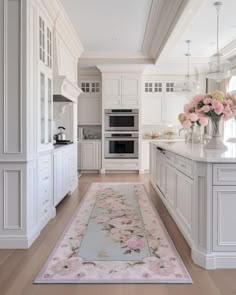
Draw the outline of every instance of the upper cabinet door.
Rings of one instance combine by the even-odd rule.
[[[139,105],[140,95],[141,90],[140,83],[140,75],[123,75],[122,78],[122,103],[123,105],[132,106],[130,107],[134,106],[135,107]]]
[[[186,104],[187,100],[186,96],[181,94],[172,94],[170,95],[166,95],[163,97],[162,104],[162,119],[163,123],[179,124],[178,117],[179,113],[183,112],[184,105]]]
[[[121,103],[121,86],[122,80],[120,75],[107,75],[103,77],[103,95],[104,103],[106,108],[113,107],[120,107]]]
[[[51,27],[48,23],[43,17],[39,16],[39,59],[42,65],[43,65],[49,69],[52,70],[53,66],[52,58],[53,58],[52,54],[53,50],[52,37],[53,39],[52,33],[52,29]]]

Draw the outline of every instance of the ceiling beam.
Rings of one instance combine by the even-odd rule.
[[[185,7],[189,0],[153,0],[152,3],[149,17],[144,38],[142,49],[143,54],[152,58],[156,62],[162,51],[175,26],[181,15]]]

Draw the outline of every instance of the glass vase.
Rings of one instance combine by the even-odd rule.
[[[200,143],[201,141],[201,130],[200,126],[196,125],[193,125],[187,129],[187,133],[186,140],[188,143]]]
[[[218,117],[210,117],[209,120],[210,127],[211,133],[211,138],[208,143],[204,146],[207,149],[227,149],[223,142],[224,124],[224,122],[221,116],[216,116]]]

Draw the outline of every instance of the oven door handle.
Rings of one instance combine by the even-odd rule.
[[[121,117],[126,116],[130,116],[135,117],[133,116],[138,116],[138,114],[130,113],[106,113],[108,114],[104,114],[109,117],[113,116],[117,116]]]
[[[135,138],[129,137],[131,138],[105,138],[105,140],[110,141],[139,141],[137,140],[139,139]]]

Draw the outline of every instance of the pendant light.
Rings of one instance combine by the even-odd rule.
[[[217,15],[217,50],[216,54],[211,57],[211,60],[209,64],[209,71],[206,77],[209,79],[215,80],[216,82],[220,82],[225,79],[229,77],[230,77],[231,72],[230,71],[230,63],[229,61],[224,59],[222,54],[220,53],[219,48],[219,13],[222,2],[215,2],[214,5],[216,9]]]
[[[187,45],[187,53],[185,53],[185,55],[187,58],[187,73],[185,77],[185,81],[181,83],[177,83],[175,86],[175,91],[178,92],[187,92],[192,93],[190,92],[195,92],[197,91],[199,87],[199,83],[198,81],[194,81],[190,79],[190,55],[191,57],[190,49],[190,45],[192,41],[190,40],[186,40],[185,42]]]

